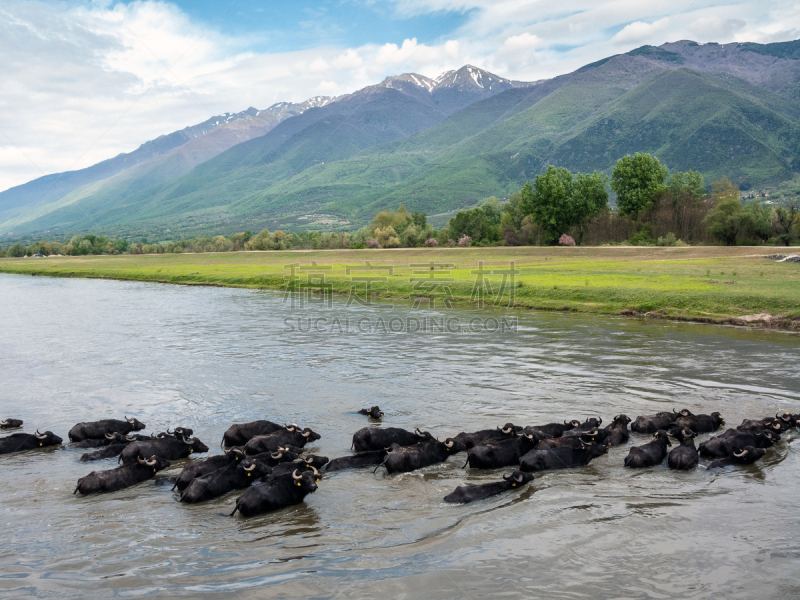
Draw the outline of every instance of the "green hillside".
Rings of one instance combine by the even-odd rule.
[[[385,85],[369,87],[337,102],[286,119],[265,135],[237,144],[189,170],[180,154],[149,171],[145,165],[76,189],[56,202],[31,210],[20,230],[97,230],[122,237],[148,233],[166,237],[262,228],[303,229],[311,221],[299,218],[311,214],[333,215],[348,221],[349,230],[369,220],[379,210],[400,205],[444,218],[489,196],[506,197],[552,164],[576,171],[610,173],[617,159],[626,154],[645,151],[656,155],[673,170],[699,170],[709,182],[725,176],[746,189],[793,180],[800,159],[800,106],[793,91],[800,80],[800,62],[795,58],[797,43],[759,46],[750,44],[704,45],[683,41],[658,48],[647,46],[593,63],[574,72],[525,87],[507,87],[503,92],[472,103],[468,96],[461,99],[463,108],[448,116],[418,90],[407,93]],[[755,56],[762,64],[757,72],[743,70]],[[448,88],[446,97],[451,104],[458,98],[456,88]]]

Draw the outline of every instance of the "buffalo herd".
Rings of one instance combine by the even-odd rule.
[[[604,427],[600,417],[527,426],[510,423],[495,428],[457,434],[441,440],[418,428],[413,431],[395,427],[369,426],[354,432],[350,455],[332,459],[305,452],[306,445],[322,438],[318,432],[294,424],[282,425],[265,419],[231,426],[223,435],[224,454],[185,463],[176,477],[166,479],[179,494],[179,502],[199,503],[242,489],[233,511],[247,517],[301,503],[307,494],[315,492],[323,474],[364,467],[383,468],[389,474],[410,472],[444,462],[456,454],[466,453],[464,468],[479,469],[515,468],[500,481],[478,485],[460,486],[443,498],[447,503],[465,504],[527,485],[537,472],[580,467],[629,441],[630,433],[653,435],[649,442],[630,448],[623,465],[629,468],[649,468],[666,462],[669,469],[688,470],[698,466],[701,458],[710,460],[707,469],[749,464],[763,457],[770,447],[780,441],[782,435],[797,427],[800,416],[788,412],[761,419],[745,419],[739,426],[696,445],[696,436],[716,432],[726,423],[718,412],[695,415],[686,409],[637,417],[633,422],[622,413]],[[81,456],[81,462],[117,458],[117,468],[92,472],[78,480],[74,493],[83,495],[120,490],[153,478],[160,471],[171,468],[173,462],[210,451],[188,428],[179,427],[149,436],[138,433],[146,424],[126,416],[124,420],[103,420],[76,424],[69,432],[70,447],[94,450]],[[0,454],[62,445],[62,439],[49,431],[40,433],[37,429],[35,434],[15,433],[0,438]],[[376,421],[385,416],[377,405],[357,412]],[[8,418],[0,423],[2,429],[21,428],[23,421]]]

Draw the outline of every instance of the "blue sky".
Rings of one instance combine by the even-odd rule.
[[[394,4],[385,2],[361,2],[300,0],[292,1],[281,0],[267,2],[252,0],[221,1],[207,0],[181,0],[173,3],[192,18],[210,25],[225,35],[242,39],[252,51],[277,53],[323,46],[357,47],[369,44],[382,44],[388,42],[402,43],[404,39],[415,38],[428,41],[447,36],[466,23],[470,10],[438,10],[432,13],[407,15],[399,14]]]
[[[432,77],[470,63],[506,78],[533,81],[569,72],[588,63],[644,45],[692,38],[699,43],[745,41],[766,43],[800,38],[800,2],[794,0],[483,0],[137,0],[0,0],[0,191],[46,174],[85,167],[139,146],[143,142],[222,113],[269,106],[280,101],[298,102],[319,95],[336,97],[379,82],[387,76],[413,72]]]

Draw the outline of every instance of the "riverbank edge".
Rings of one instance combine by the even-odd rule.
[[[533,303],[515,303],[512,310],[533,310],[553,312],[568,312],[588,314],[614,315],[632,318],[647,319],[726,326],[732,326],[800,333],[800,316],[793,316],[763,312],[740,316],[732,315],[718,315],[710,316],[671,314],[664,311],[641,312],[633,308],[614,309],[600,302],[588,306],[584,304],[570,301],[559,301],[560,306]],[[6,269],[0,264],[0,273],[8,274],[65,278],[95,279],[192,286],[284,291],[286,286],[285,282],[273,284],[262,283],[256,284],[248,284],[202,281],[179,281],[172,278],[142,276],[138,277],[122,276],[94,275],[85,272],[81,273],[35,269]],[[380,293],[380,299],[396,299],[410,301],[418,297],[426,297],[419,294],[411,295],[389,291]],[[453,294],[454,300],[453,305],[466,308],[473,304],[468,296]],[[332,288],[332,293],[339,295],[349,294],[350,290]]]

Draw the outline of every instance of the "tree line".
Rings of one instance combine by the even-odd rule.
[[[480,206],[458,212],[440,230],[430,226],[424,212],[410,212],[403,207],[379,212],[368,225],[353,233],[288,232],[263,230],[256,234],[247,231],[225,236],[204,237],[150,244],[92,235],[75,236],[63,243],[40,240],[28,246],[18,243],[0,252],[0,258],[42,255],[133,254],[309,249],[343,249],[457,246],[588,244],[673,245],[691,244],[790,245],[800,242],[800,203],[767,208],[758,202],[742,203],[740,189],[727,179],[714,181],[707,190],[702,174],[695,171],[669,173],[668,167],[649,154],[638,153],[618,159],[610,179],[596,172],[591,174],[573,173],[562,167],[550,166],[505,202],[492,197]],[[610,190],[616,194],[616,206],[609,206]]]

